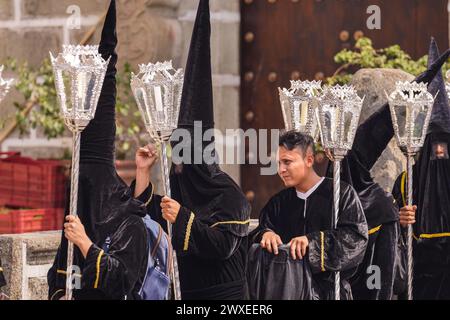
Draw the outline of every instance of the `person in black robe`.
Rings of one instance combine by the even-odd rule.
[[[177,131],[188,133],[192,139],[192,143],[187,143],[182,139],[172,138],[173,155],[179,147],[186,144],[186,148],[181,150],[170,171],[170,179],[172,198],[154,195],[149,207],[150,216],[166,228],[167,221],[173,223],[173,233],[172,244],[177,253],[182,300],[206,299],[211,300],[230,299],[239,300],[245,296],[245,274],[247,258],[247,238],[251,208],[239,186],[217,165],[217,156],[213,146],[214,138],[209,142],[196,142],[194,132],[202,134],[214,127],[210,44],[211,27],[210,23],[209,0],[200,0],[187,63]],[[209,147],[209,161],[203,158],[203,152],[207,152]]]
[[[73,295],[75,300],[94,299],[139,299],[139,290],[146,272],[149,246],[147,232],[143,219],[146,215],[145,203],[149,200],[151,187],[146,189],[141,195],[135,198],[134,184],[130,189],[117,174],[114,165],[116,84],[116,70],[117,56],[115,49],[117,44],[116,27],[116,7],[115,0],[111,0],[101,37],[99,52],[105,60],[111,57],[107,70],[95,117],[84,131],[81,138],[80,167],[78,203],[78,218],[67,217],[60,245],[53,265],[48,273],[49,299],[64,299],[66,283],[67,253],[67,237],[75,243],[73,264],[80,268],[74,273],[75,283],[81,280],[81,287],[74,288]],[[147,156],[143,157],[140,150],[136,160],[149,167]]]
[[[341,180],[352,186],[357,193],[362,205],[368,226],[369,241],[363,262],[359,265],[358,270],[350,280],[354,300],[390,300],[392,296],[394,277],[394,270],[396,254],[398,233],[397,234],[398,208],[392,196],[384,191],[371,177],[370,170],[386,147],[393,135],[393,129],[389,107],[385,105],[358,128],[353,146],[341,163]],[[333,166],[330,162],[328,169],[327,176],[332,178],[333,172]],[[373,281],[368,277],[375,276],[377,271],[380,277],[374,277]]]
[[[319,177],[313,169],[314,159],[314,143],[311,137],[291,130],[280,137],[278,156],[279,160],[279,174],[287,188],[272,197],[262,210],[259,219],[259,225],[252,233],[253,242],[260,242],[261,246],[274,254],[278,254],[278,246],[287,243],[290,247],[290,254],[293,259],[304,259],[309,264],[312,272],[312,298],[317,299],[334,299],[334,271],[341,271],[341,299],[352,299],[351,289],[348,280],[362,261],[365,252],[368,239],[368,229],[362,206],[354,189],[347,183],[341,181],[339,212],[337,228],[333,227],[333,179]]]
[[[406,205],[406,189],[407,181],[405,172],[398,177],[393,189],[393,194],[402,207],[400,211],[400,221],[403,239],[406,243],[406,227],[412,223],[414,240],[413,245],[413,300],[450,299],[450,162],[448,152],[448,146],[450,142],[450,110],[442,73],[439,66],[439,71],[437,75],[429,85],[428,89],[430,93],[437,96],[433,108],[430,123],[424,144],[413,167],[413,207]],[[436,42],[432,39],[429,55],[429,65],[438,60],[439,52]],[[445,61],[449,57],[447,49]]]

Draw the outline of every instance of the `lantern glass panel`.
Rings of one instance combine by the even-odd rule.
[[[403,138],[405,135],[407,131],[406,125],[407,123],[407,106],[405,105],[398,105],[394,107],[394,108],[397,120],[399,133],[399,136]]]
[[[412,133],[413,139],[420,140],[422,136],[423,132],[422,132],[424,127],[427,113],[428,106],[424,106],[418,110],[414,110],[413,115],[413,123],[412,121],[413,127],[413,131]]]
[[[354,117],[352,113],[350,111],[346,111],[344,112],[343,127],[344,125],[343,132],[343,139],[344,139],[343,143],[347,145],[349,144],[351,145],[353,140],[352,133],[352,122]]]

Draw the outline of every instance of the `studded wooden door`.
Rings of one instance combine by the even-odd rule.
[[[337,67],[333,61],[334,55],[343,48],[351,48],[359,37],[366,35],[372,39],[375,47],[379,48],[394,44],[398,44],[415,59],[427,53],[430,36],[435,37],[442,51],[448,48],[448,23],[447,0],[276,0],[241,0],[241,127],[245,130],[250,128],[261,129],[282,128],[283,124],[277,88],[289,86],[289,79],[322,79],[333,74]],[[262,176],[258,165],[245,164],[241,168],[242,187],[253,206],[253,217],[257,217],[261,209],[271,196],[283,187],[278,176]],[[367,13],[368,6],[379,6],[381,29],[368,30],[367,21],[373,12]]]

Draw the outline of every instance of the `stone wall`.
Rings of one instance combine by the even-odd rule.
[[[7,283],[1,290],[13,300],[42,300],[47,299],[48,293],[47,280],[46,275],[53,262],[61,237],[60,231],[12,235],[0,235],[0,255],[2,258],[2,265]]]
[[[31,66],[36,66],[47,56],[49,51],[59,52],[62,44],[71,43],[78,43],[91,28],[96,25],[109,4],[107,0],[0,0],[0,37],[3,43],[0,47],[0,64],[8,57],[13,57],[21,61],[28,61]],[[134,68],[140,63],[173,59],[174,67],[185,67],[198,0],[117,0],[119,48],[119,67],[128,61]],[[220,130],[239,128],[239,26],[240,18],[239,0],[211,0],[212,40],[212,59],[216,125]],[[70,139],[46,140],[38,131],[23,139],[18,139],[18,133],[14,133],[2,146],[0,150],[17,149],[25,150],[25,154],[40,156],[44,147],[45,153],[57,156],[62,154],[64,148],[70,147]],[[17,93],[11,92],[0,108],[0,117],[11,117],[13,111],[12,102],[21,99]],[[79,29],[72,29],[73,16],[72,11],[66,12],[70,5],[77,5],[79,9]],[[239,182],[239,167],[228,165],[223,167]],[[98,43],[101,29],[101,24],[91,42]]]
[[[361,124],[374,113],[382,107],[387,101],[386,93],[394,92],[396,82],[401,81],[412,81],[414,76],[401,70],[389,69],[361,69],[355,73],[351,83],[357,89],[359,96],[365,97],[360,120]],[[406,159],[398,147],[394,137],[388,145],[372,169],[371,172],[375,182],[379,183],[382,188],[390,192],[397,177],[404,169],[406,165]]]

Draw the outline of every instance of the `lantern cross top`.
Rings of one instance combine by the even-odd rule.
[[[143,79],[149,80],[153,80],[157,74],[161,74],[165,77],[171,80],[182,79],[184,74],[182,69],[174,69],[171,61],[163,61],[165,62],[160,62],[144,64],[139,64],[139,71],[138,75],[143,75]],[[136,76],[133,72],[131,76]]]
[[[426,102],[431,103],[435,100],[431,93],[429,93],[427,87],[427,83],[407,82],[396,82],[396,88],[390,95],[386,94],[389,100],[394,101],[398,103],[402,101],[405,103],[421,103]]]

